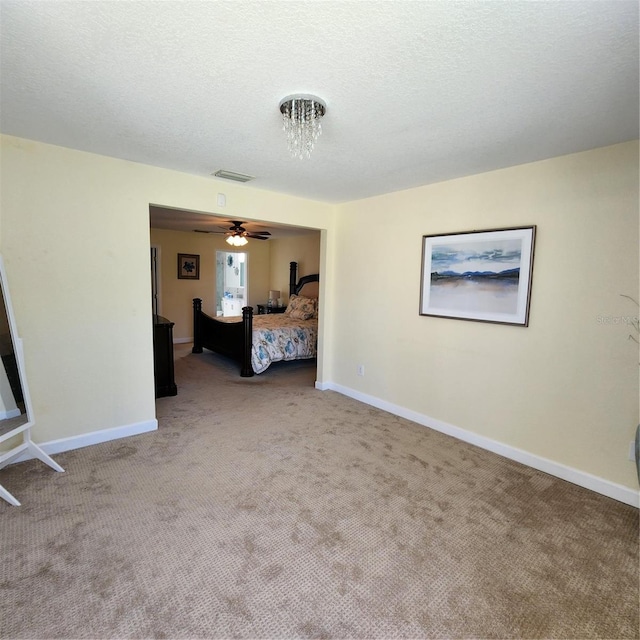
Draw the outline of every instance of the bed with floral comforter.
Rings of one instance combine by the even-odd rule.
[[[318,323],[317,318],[303,320],[292,318],[283,314],[268,314],[253,317],[253,337],[251,353],[251,362],[254,373],[259,374],[266,370],[272,362],[315,358],[317,354],[317,331]]]
[[[240,361],[240,377],[248,377],[264,372],[272,362],[315,358],[317,354],[319,274],[308,274],[296,280],[297,262],[290,262],[290,285],[289,300],[284,313],[279,313],[254,316],[252,306],[243,307],[242,317],[212,317],[203,312],[201,298],[193,298],[193,342],[192,353],[197,354],[206,349]]]

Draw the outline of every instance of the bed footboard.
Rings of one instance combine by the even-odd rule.
[[[243,307],[242,320],[237,322],[222,322],[202,312],[202,300],[196,297],[193,301],[193,318],[194,322],[193,329],[194,340],[192,353],[202,353],[204,348],[238,360],[241,364],[240,376],[245,377],[252,377],[254,373],[251,363],[251,352],[253,329],[253,308],[248,306]]]

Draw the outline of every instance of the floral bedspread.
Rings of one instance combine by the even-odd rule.
[[[317,318],[306,320],[292,319],[282,314],[267,314],[253,316],[253,337],[251,359],[253,369],[256,374],[261,373],[267,369],[272,362],[314,358],[317,354]]]

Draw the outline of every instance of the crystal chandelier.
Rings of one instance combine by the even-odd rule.
[[[298,158],[309,158],[314,147],[315,142],[322,133],[321,120],[326,111],[326,106],[320,98],[309,95],[294,95],[284,98],[280,103],[280,108],[283,118],[283,129],[287,137],[288,148],[291,155]]]

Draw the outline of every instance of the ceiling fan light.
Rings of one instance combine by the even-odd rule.
[[[240,247],[245,245],[249,242],[243,235],[236,233],[231,235],[226,238],[226,242],[230,245],[236,247]]]

